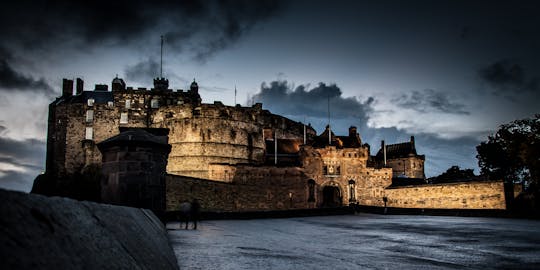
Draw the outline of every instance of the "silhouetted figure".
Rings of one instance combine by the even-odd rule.
[[[193,229],[197,230],[197,221],[199,220],[200,216],[200,205],[197,199],[193,199],[193,200],[191,203],[190,216],[192,220],[193,224]]]
[[[180,222],[179,226],[180,228],[182,227],[182,223],[185,222],[185,229],[188,229],[188,223],[189,223],[192,205],[186,200],[184,200],[179,206],[179,214],[178,218]]]

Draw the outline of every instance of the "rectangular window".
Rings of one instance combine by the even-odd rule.
[[[108,101],[107,106],[111,108],[114,107],[114,102],[112,101]]]
[[[121,113],[120,118],[120,124],[127,124],[128,122],[128,114],[126,113]]]
[[[87,105],[91,107],[92,106],[94,105],[95,100],[92,98],[91,98],[87,100]]]
[[[88,140],[93,140],[93,128],[91,127],[86,127],[85,134],[85,139]]]
[[[126,109],[130,109],[131,107],[131,100],[130,99],[126,99],[125,102],[125,107]]]
[[[159,108],[159,100],[157,99],[152,99],[151,102],[151,108]]]
[[[93,122],[94,116],[94,111],[92,110],[87,110],[86,113],[86,122],[89,123]]]

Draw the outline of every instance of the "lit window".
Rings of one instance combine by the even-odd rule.
[[[93,122],[94,116],[94,111],[92,110],[87,110],[86,113],[86,122],[89,123]]]
[[[86,127],[85,134],[85,139],[88,140],[93,140],[93,128],[91,127]]]
[[[159,100],[157,99],[152,99],[151,102],[151,108],[159,108]]]
[[[109,107],[113,107],[114,105],[113,101],[108,101],[107,106]]]
[[[126,109],[130,109],[131,107],[131,101],[132,100],[129,99],[125,100],[125,107]]]
[[[128,122],[128,114],[126,113],[121,113],[120,118],[120,124],[127,124]]]
[[[93,98],[91,98],[87,100],[87,105],[89,106],[93,106],[95,101]]]

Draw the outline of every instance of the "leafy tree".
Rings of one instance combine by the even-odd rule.
[[[442,183],[459,182],[477,180],[478,176],[474,175],[473,169],[462,169],[458,166],[452,166],[445,172],[438,176],[431,178],[430,177],[430,182],[435,184],[436,183]]]
[[[489,136],[487,141],[477,146],[478,159],[482,174],[487,175],[492,179],[502,179],[507,183],[522,183],[532,191],[538,192],[538,182],[540,175],[540,113],[534,117],[520,120],[516,120],[510,123],[502,125],[494,135]]]

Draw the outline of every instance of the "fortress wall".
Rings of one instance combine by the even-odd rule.
[[[489,182],[474,182],[452,183],[439,184],[393,188],[389,188],[384,191],[385,195],[388,199],[388,207],[413,208],[455,209],[506,209],[503,181],[491,181]]]
[[[179,204],[185,200],[190,201],[195,197],[200,201],[203,211],[231,212],[300,209],[311,208],[307,201],[308,192],[307,181],[301,173],[299,168],[245,167],[240,166],[232,182],[228,183],[167,174],[167,211],[176,211]]]

